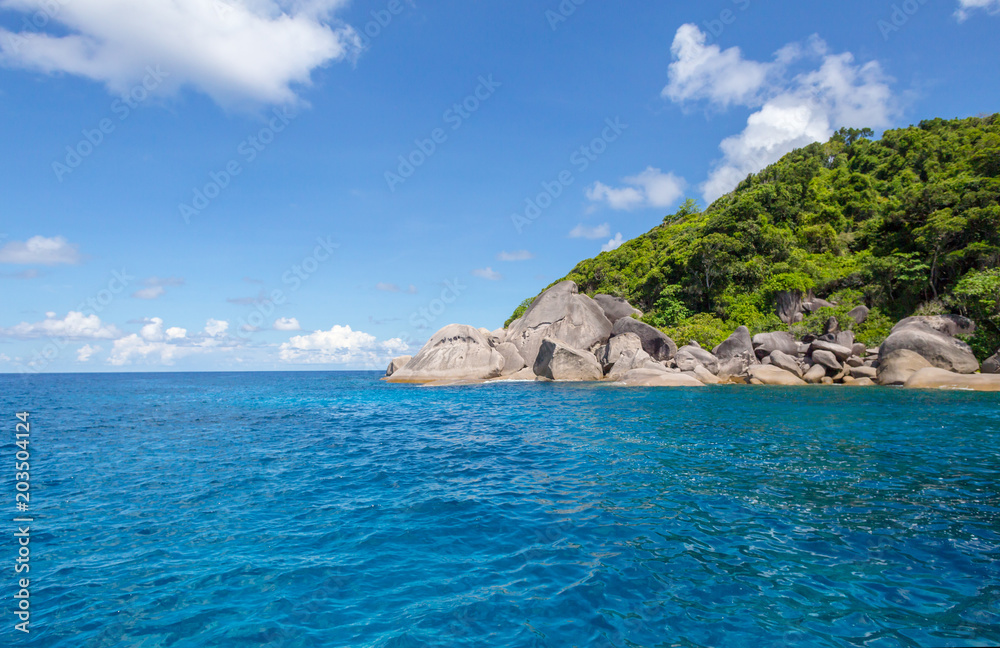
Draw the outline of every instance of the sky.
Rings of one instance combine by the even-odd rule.
[[[0,0],[0,372],[314,370],[383,368],[391,356],[415,353],[435,331],[452,322],[497,329],[520,302],[566,274],[579,262],[651,229],[688,197],[707,204],[782,155],[848,126],[882,131],[933,118],[959,118],[1000,111],[1000,0],[846,0],[835,3],[745,0],[598,2],[594,0],[443,0]]]

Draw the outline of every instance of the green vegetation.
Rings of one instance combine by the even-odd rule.
[[[895,321],[916,312],[955,312],[973,317],[980,328],[971,343],[980,357],[994,353],[1000,343],[1000,115],[952,121],[930,120],[913,127],[886,132],[880,141],[871,141],[871,130],[843,129],[825,144],[816,143],[790,153],[702,211],[691,199],[648,233],[579,264],[567,275],[587,294],[605,293],[625,298],[646,313],[644,320],[663,329],[682,343],[692,338],[709,347],[741,324],[754,331],[789,329],[774,315],[775,293],[794,289],[837,303],[791,327],[794,332],[816,331],[832,315],[846,328],[854,323],[845,313],[858,303],[872,307],[871,319],[854,331],[865,344],[878,344]]]

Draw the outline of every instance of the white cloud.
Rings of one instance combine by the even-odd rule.
[[[621,233],[619,231],[615,237],[602,246],[602,252],[607,252],[616,249],[621,246],[624,241]]]
[[[396,355],[404,353],[409,350],[409,344],[400,338],[393,338],[379,344],[379,348],[383,351],[391,355]]]
[[[396,284],[392,283],[380,282],[375,285],[376,290],[387,292],[391,292],[396,293],[401,292],[401,288]]]
[[[510,262],[523,261],[533,259],[535,255],[529,251],[525,250],[521,250],[512,252],[504,251],[500,252],[497,256],[498,261]]]
[[[62,236],[48,238],[41,236],[34,236],[24,242],[12,241],[0,248],[0,263],[25,265],[26,264],[52,265],[63,264],[79,264],[82,259],[75,244],[71,244]]]
[[[227,321],[217,320],[211,318],[207,320],[204,332],[208,335],[214,337],[218,337],[225,334],[229,327],[229,323]]]
[[[374,336],[361,331],[353,331],[350,326],[335,325],[328,331],[316,331],[306,335],[296,336],[280,346],[280,358],[283,362],[299,364],[346,364],[376,366],[382,364],[387,357],[385,353],[394,353],[406,348],[400,346],[401,340],[395,339],[379,344]]]
[[[187,330],[183,328],[177,327],[170,327],[165,332],[165,336],[167,340],[179,340],[183,339],[187,337]]]
[[[840,127],[868,127],[876,129],[890,125],[898,108],[889,85],[891,81],[876,62],[857,64],[851,53],[829,54],[827,44],[815,36],[804,45],[791,44],[778,51],[772,63],[756,63],[744,60],[737,50],[721,52],[714,46],[705,47],[705,35],[693,25],[684,25],[678,30],[674,50],[677,61],[671,65],[671,82],[663,93],[676,102],[703,99],[721,107],[737,104],[758,108],[749,116],[743,133],[725,139],[720,146],[724,155],[701,188],[707,201],[711,202],[732,189],[748,175],[762,169],[796,148],[827,139]],[[728,77],[743,69],[764,70],[752,76],[752,83],[733,86]],[[793,75],[792,67],[805,69]]]
[[[278,318],[273,325],[274,330],[281,331],[297,331],[301,330],[300,324],[296,318]]]
[[[77,361],[84,363],[90,360],[93,354],[101,350],[101,346],[93,346],[86,344],[78,349],[77,350]]]
[[[115,366],[121,366],[129,364],[138,359],[148,359],[154,356],[158,356],[160,364],[172,365],[178,357],[190,353],[193,349],[188,348],[162,341],[150,341],[139,335],[132,334],[115,341],[108,359],[108,363]]]
[[[669,173],[664,174],[661,170],[650,166],[638,175],[624,178],[624,182],[630,186],[619,188],[612,188],[598,181],[585,193],[588,199],[595,202],[606,202],[614,210],[629,210],[641,207],[668,207],[676,202],[683,194],[686,184],[684,179]]]
[[[662,92],[663,96],[675,102],[705,99],[725,107],[731,104],[748,105],[758,100],[758,95],[766,82],[770,69],[768,64],[745,60],[739,48],[733,47],[723,51],[716,45],[706,45],[707,37],[695,24],[684,24],[677,30],[671,49],[675,60],[669,67],[669,83]]]
[[[134,298],[149,300],[156,299],[165,293],[165,289],[161,286],[150,286],[138,290],[131,295]]]
[[[72,339],[113,339],[119,337],[121,333],[114,325],[104,325],[96,314],[86,315],[80,312],[70,311],[64,318],[59,319],[54,312],[46,313],[46,319],[35,323],[23,322],[11,328],[0,328],[0,337],[26,338],[53,337]]]
[[[582,224],[577,225],[569,234],[569,238],[584,238],[593,240],[603,238],[610,235],[610,225],[606,223],[593,227],[586,226]]]
[[[331,19],[332,12],[346,4],[346,0],[60,0],[2,0],[0,7],[26,14],[42,14],[58,26],[44,33],[25,32],[14,34],[0,28],[0,63],[51,73],[65,72],[102,82],[113,92],[126,92],[150,77],[147,68],[161,71],[163,89],[170,91],[186,86],[205,93],[222,105],[245,102],[288,103],[296,99],[294,86],[309,83],[313,69],[354,54],[361,41],[354,30]]]
[[[495,281],[502,280],[503,275],[495,271],[490,267],[480,269],[476,269],[472,271],[473,275],[486,280]]]
[[[8,362],[10,361],[10,357],[5,354],[1,353],[0,354],[0,362]]]
[[[969,18],[972,10],[981,9],[985,9],[988,13],[993,14],[1000,13],[1000,0],[958,0],[959,7],[956,12],[956,16],[960,22]]]

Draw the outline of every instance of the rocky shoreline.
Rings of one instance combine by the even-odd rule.
[[[898,322],[878,349],[856,342],[852,330],[843,331],[832,317],[821,334],[796,339],[791,333],[780,331],[753,335],[743,325],[711,351],[692,341],[680,348],[663,332],[635,318],[642,314],[625,301],[608,295],[584,296],[572,280],[555,284],[535,299],[525,313],[506,328],[490,331],[453,323],[436,332],[416,355],[394,358],[386,371],[386,382],[448,385],[498,381],[607,381],[628,386],[703,387],[715,384],[893,386],[921,389],[952,389],[1000,392],[1000,353],[980,365],[969,346],[955,336],[973,333],[976,325],[968,318],[952,315],[907,318]],[[863,307],[849,313],[859,324],[868,313]]]

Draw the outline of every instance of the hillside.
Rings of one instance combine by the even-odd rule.
[[[969,341],[981,360],[1000,346],[1000,114],[990,116],[949,121],[936,119],[905,129],[887,131],[879,141],[870,140],[871,131],[842,130],[826,143],[817,143],[790,153],[702,211],[691,200],[649,232],[615,249],[579,263],[567,276],[589,295],[604,293],[623,297],[646,313],[643,319],[681,342],[692,338],[711,348],[741,324],[753,331],[791,330],[796,333],[815,332],[832,314],[867,344],[879,344],[894,321],[912,314],[958,313],[975,319],[980,329]],[[791,290],[825,299],[836,305],[808,315],[802,323],[786,325],[775,315],[775,294]],[[857,326],[845,313],[860,303],[873,309],[867,321]]]

